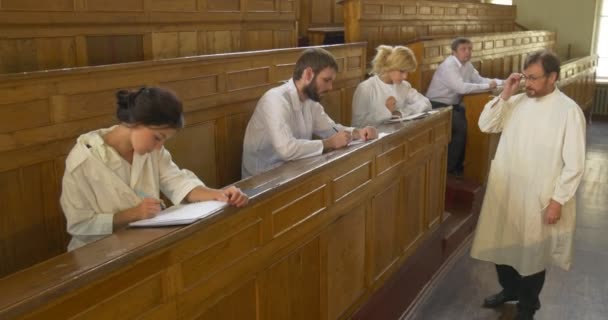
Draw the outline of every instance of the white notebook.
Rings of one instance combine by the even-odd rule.
[[[227,203],[219,201],[206,201],[200,202],[173,206],[162,211],[156,217],[137,221],[128,224],[132,227],[147,227],[164,226],[189,224],[212,214],[227,206]]]
[[[439,112],[435,110],[430,110],[432,111],[428,111],[420,113],[414,114],[404,117],[396,118],[392,118],[388,120],[385,121],[385,123],[393,123],[405,121],[413,120],[425,117],[426,116],[435,113]]]

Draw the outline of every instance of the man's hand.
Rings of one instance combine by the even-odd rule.
[[[520,81],[522,77],[523,76],[519,73],[512,73],[505,81],[503,90],[500,96],[503,100],[507,100],[519,89]]]
[[[376,128],[369,126],[362,128],[353,130],[353,139],[358,140],[358,139],[362,139],[365,141],[377,138],[377,132]]]
[[[552,199],[551,200],[546,210],[545,215],[545,223],[548,224],[554,224],[558,222],[560,220],[561,216],[561,209],[562,205],[558,202]]]
[[[330,150],[333,149],[338,149],[344,147],[348,145],[352,139],[352,134],[346,131],[341,131],[328,138],[323,140],[323,147],[324,151]]]
[[[396,106],[397,102],[395,97],[391,96],[386,100],[385,105],[387,108],[391,113],[391,114],[396,110]]]
[[[489,84],[491,90],[492,89],[493,89],[497,87],[497,82],[495,80],[491,80]]]

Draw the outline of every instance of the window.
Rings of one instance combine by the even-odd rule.
[[[513,1],[511,0],[490,0],[485,2],[489,2],[493,4],[504,5],[512,5],[513,3]]]
[[[598,63],[597,78],[603,78],[608,79],[608,0],[603,0],[599,20],[597,34],[597,50],[596,52],[599,58]]]

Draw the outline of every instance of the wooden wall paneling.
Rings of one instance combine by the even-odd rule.
[[[250,280],[237,290],[222,298],[222,299],[199,316],[198,316],[193,319],[224,319],[245,320],[249,319],[254,320],[258,319],[257,298],[259,294],[259,290],[256,280]]]
[[[86,48],[85,64],[79,64],[80,66],[89,65],[102,65],[116,63],[120,63],[144,60],[144,50],[143,35],[116,35],[114,36],[87,36],[85,41],[84,48]]]
[[[213,187],[220,187],[216,169],[218,166],[215,141],[219,138],[216,135],[216,124],[214,120],[208,122],[185,128],[180,130],[180,134],[167,141],[166,147],[173,155],[174,161],[182,167],[187,168],[193,172],[206,184]],[[189,154],[193,150],[200,150],[199,157],[193,157]],[[193,137],[198,137],[198,139],[193,139]]]
[[[205,8],[207,12],[238,12],[242,10],[241,5],[242,0],[208,0],[202,3],[206,3],[206,8]]]
[[[366,206],[363,201],[355,208],[351,214],[342,217],[328,227],[321,237],[324,241],[326,250],[325,265],[322,265],[322,273],[327,280],[326,297],[327,314],[322,318],[329,319],[338,319],[345,316],[348,309],[360,298],[365,294],[366,286],[365,280],[366,242]]]
[[[344,25],[343,12],[342,5],[336,3],[336,1],[316,0],[310,0],[306,1],[300,1],[299,20],[298,18],[299,28],[298,32],[300,36],[306,36],[308,29],[312,28],[335,27],[343,27]]]
[[[74,0],[56,0],[46,1],[42,3],[38,1],[34,0],[26,0],[22,1],[18,0],[3,0],[0,5],[0,9],[7,10],[41,11],[39,10],[50,11],[68,11],[74,9]]]
[[[164,12],[196,12],[198,8],[197,5],[197,0],[146,0],[145,4],[145,8],[151,11]]]
[[[300,248],[266,270],[260,276],[261,288],[260,305],[260,318],[272,320],[289,319],[320,319],[320,301],[319,296],[321,279],[320,250],[319,239],[315,238]]]
[[[59,2],[50,5],[38,6],[30,1],[18,5],[10,2],[0,8],[0,19],[5,23],[5,27],[0,27],[4,37],[0,42],[0,72],[8,73],[135,61],[146,59],[162,59],[203,54],[292,47],[296,47],[296,14],[294,0],[259,0],[243,1],[237,0],[198,2],[194,0],[129,0],[125,1],[107,0],[84,0],[71,3],[72,7],[66,8]],[[252,37],[250,42],[245,37]]]
[[[145,0],[86,0],[86,8],[90,11],[116,11],[118,12],[127,11],[144,12],[144,4]]]
[[[382,277],[387,275],[387,273],[396,261],[398,257],[397,228],[396,229],[399,206],[400,185],[398,180],[372,197],[372,223],[370,226],[370,232],[369,236],[372,243],[370,255],[371,263],[371,277],[374,282],[379,281]]]
[[[408,167],[407,171],[402,180],[403,188],[402,186],[403,193],[401,196],[401,206],[405,209],[401,211],[400,220],[398,224],[399,228],[400,247],[401,251],[408,255],[412,253],[417,243],[421,238],[425,230],[424,221],[427,208],[427,189],[421,186],[425,186],[425,180],[427,175],[425,162],[419,161],[412,164]]]
[[[331,119],[341,119],[343,116],[343,109],[342,109],[344,105],[342,101],[343,95],[341,91],[334,91],[325,94],[323,98],[321,103],[324,107],[325,113],[327,113]]]

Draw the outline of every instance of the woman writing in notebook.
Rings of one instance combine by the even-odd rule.
[[[67,250],[72,250],[101,238],[135,221],[154,217],[161,209],[160,191],[175,204],[211,200],[223,201],[238,207],[245,206],[249,198],[234,186],[223,189],[214,189],[206,187],[193,173],[187,170],[180,170],[172,160],[170,153],[162,145],[184,126],[181,101],[172,93],[164,89],[151,87],[133,91],[120,90],[117,94],[117,117],[120,123],[110,128],[96,130],[80,136],[67,158],[60,202],[67,221],[67,231],[73,236]]]
[[[352,125],[357,127],[368,126],[376,126],[393,117],[402,117],[431,110],[430,101],[416,90],[406,81],[408,73],[416,69],[417,64],[414,54],[409,48],[402,46],[390,46],[382,45],[377,48],[377,53],[372,62],[373,76],[362,82],[357,86],[353,100]]]

